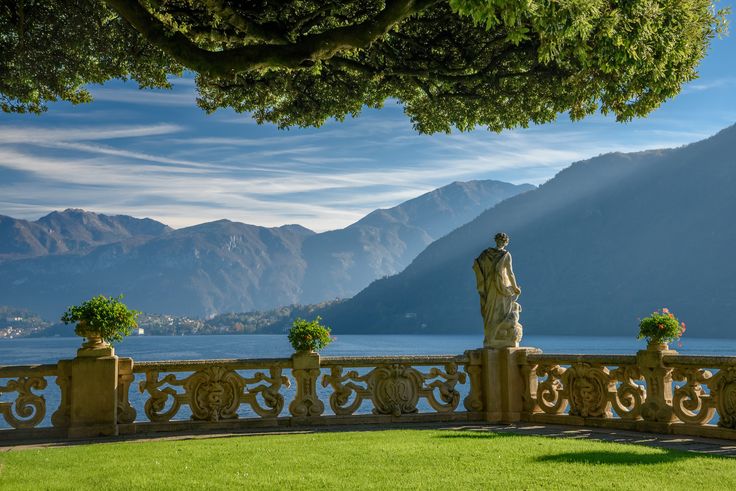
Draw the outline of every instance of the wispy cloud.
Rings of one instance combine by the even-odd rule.
[[[715,89],[729,88],[736,86],[736,77],[724,77],[703,81],[696,80],[686,85],[683,89],[684,93],[708,91]]]
[[[162,135],[174,133],[182,130],[182,126],[171,124],[161,123],[148,125],[114,126],[105,127],[84,125],[74,128],[41,128],[29,125],[20,126],[0,125],[0,143],[18,143],[31,145],[56,142],[106,140],[126,138],[137,138]]]
[[[178,92],[163,90],[133,89],[111,89],[103,87],[89,89],[95,101],[102,101],[125,104],[129,104],[151,106],[174,106],[189,107],[194,105],[196,96],[192,86],[183,85],[188,89],[186,92]]]
[[[90,88],[97,102],[88,106],[52,105],[50,112],[39,118],[0,114],[0,213],[33,219],[53,209],[72,207],[152,217],[177,227],[223,218],[269,226],[298,222],[317,231],[345,226],[378,207],[389,207],[455,180],[490,179],[541,184],[572,162],[608,152],[679,146],[706,137],[736,119],[733,91],[736,73],[719,68],[684,88],[685,96],[667,103],[649,118],[622,125],[600,114],[574,124],[563,116],[556,123],[497,134],[483,130],[449,135],[417,135],[396,101],[388,101],[382,110],[364,110],[359,118],[342,122],[329,121],[320,128],[280,130],[271,125],[256,125],[251,116],[224,109],[208,116],[195,105],[196,89],[192,75],[170,79],[174,90],[137,90],[128,82]]]

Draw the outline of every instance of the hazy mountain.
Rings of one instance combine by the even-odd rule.
[[[7,279],[0,287],[4,304],[26,306],[50,318],[54,318],[68,305],[100,293],[114,295],[125,293],[127,304],[139,310],[190,315],[211,315],[219,312],[252,310],[270,307],[269,299],[283,299],[285,304],[296,302],[305,265],[299,254],[302,240],[313,232],[299,226],[267,228],[222,220],[177,230],[149,240],[135,239],[102,246],[83,256],[60,255],[8,262],[0,266],[0,278]]]
[[[636,335],[638,318],[666,305],[688,324],[688,335],[719,337],[736,335],[733,313],[736,309],[736,263],[733,256],[736,239],[736,125],[706,140],[676,149],[626,154],[609,154],[574,164],[538,189],[506,200],[469,223],[433,243],[399,275],[377,281],[349,301],[322,312],[329,324],[339,332],[481,332],[482,326],[471,261],[492,242],[491,237],[500,230],[509,233],[516,275],[522,288],[522,319],[526,334]]]
[[[504,198],[532,188],[528,185],[518,186],[492,181],[455,183],[388,210],[378,210],[344,230],[317,234],[298,225],[266,228],[223,220],[172,231],[153,237],[130,233],[129,238],[112,242],[114,227],[88,226],[91,222],[108,224],[106,220],[72,219],[75,213],[91,217],[105,216],[73,211],[50,215],[32,224],[37,231],[40,221],[58,237],[83,237],[85,246],[106,239],[111,242],[77,254],[59,254],[46,248],[39,248],[38,257],[5,261],[0,266],[0,304],[29,308],[51,319],[57,318],[65,307],[99,293],[114,295],[124,293],[130,306],[147,312],[197,316],[268,309],[298,303],[315,303],[359,290],[381,275],[396,273],[407,264],[431,241],[472,218]]]
[[[425,194],[392,208],[376,210],[357,222],[343,229],[314,235],[306,239],[303,246],[303,254],[308,266],[303,284],[302,302],[313,303],[336,297],[344,298],[352,296],[377,278],[397,273],[402,270],[430,243],[476,217],[483,211],[512,196],[536,188],[530,184],[516,185],[498,181],[483,181],[456,182]]]
[[[77,209],[68,209],[62,212],[53,212],[33,222],[0,215],[0,261],[5,260],[60,254],[85,252],[96,246],[116,242],[134,237],[151,237],[160,235],[171,230],[168,226],[148,218],[140,219],[122,215],[110,216]]]

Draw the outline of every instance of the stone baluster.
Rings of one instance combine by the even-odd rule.
[[[118,369],[119,374],[118,385],[118,405],[117,422],[120,424],[129,424],[134,422],[137,414],[136,410],[132,406],[129,400],[129,392],[131,383],[134,381],[133,367],[134,363],[132,358],[119,358]]]
[[[53,427],[64,428],[68,428],[70,424],[70,396],[72,360],[62,360],[58,362],[58,371],[56,379],[56,384],[58,385],[60,393],[60,401],[59,406],[56,411],[52,414],[51,420]]]
[[[538,382],[538,378],[536,372],[536,365],[532,364],[527,361],[527,354],[534,351],[526,350],[518,356],[520,374],[522,385],[522,418],[528,418],[538,410],[537,400]],[[542,352],[538,350],[537,352]]]
[[[317,394],[317,380],[320,374],[320,358],[318,354],[313,352],[296,352],[292,357],[292,374],[296,383],[296,394],[294,399],[289,406],[289,410],[292,416],[296,418],[307,418],[320,416],[324,410],[324,404],[319,398]]]
[[[465,353],[469,360],[465,370],[469,377],[470,385],[470,391],[463,401],[465,409],[469,412],[482,412],[484,409],[484,404],[482,392],[483,388],[482,369],[482,350],[468,350]]]

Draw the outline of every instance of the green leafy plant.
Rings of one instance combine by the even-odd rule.
[[[641,319],[639,327],[638,339],[646,338],[648,343],[666,343],[674,341],[680,338],[684,333],[686,329],[685,323],[678,320],[673,313],[666,308],[662,308],[661,311],[654,311],[651,316]]]
[[[334,340],[330,335],[331,329],[321,324],[321,317],[317,316],[314,320],[309,321],[299,318],[293,321],[292,326],[288,334],[288,339],[295,351],[299,352],[314,351],[320,351]]]
[[[87,337],[91,334],[99,335],[106,342],[120,341],[131,333],[132,329],[138,326],[137,319],[141,312],[129,309],[122,301],[123,296],[116,297],[107,297],[103,295],[98,295],[76,306],[69,307],[60,319],[66,324],[77,323],[75,333],[80,336]]]

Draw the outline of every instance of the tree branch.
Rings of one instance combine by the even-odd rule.
[[[107,4],[132,25],[146,40],[164,51],[186,67],[213,76],[230,76],[243,71],[276,67],[294,68],[309,66],[318,60],[326,60],[342,50],[363,48],[382,36],[395,24],[437,3],[442,0],[387,0],[385,9],[375,17],[353,26],[343,27],[304,37],[297,44],[279,45],[262,44],[245,46],[221,51],[209,51],[198,46],[181,33],[170,31],[136,0],[103,0]]]
[[[285,35],[276,23],[270,23],[262,25],[252,22],[245,17],[240,15],[231,8],[226,6],[223,0],[207,0],[203,2],[206,9],[213,11],[232,27],[238,31],[244,34],[243,40],[256,40],[276,44],[286,44],[287,40]]]

